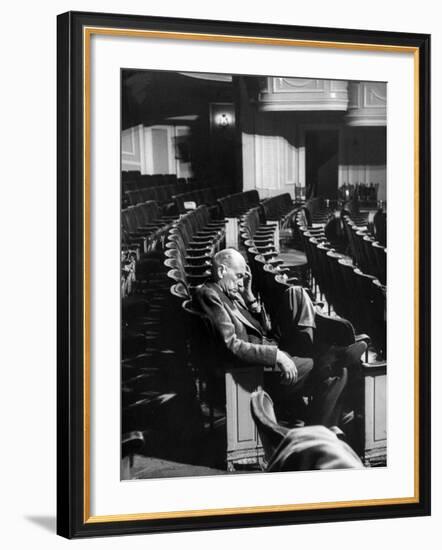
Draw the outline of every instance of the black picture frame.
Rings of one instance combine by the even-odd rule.
[[[58,375],[57,392],[58,431],[57,510],[58,534],[68,538],[130,534],[280,525],[430,515],[430,317],[431,311],[430,276],[430,36],[426,34],[401,33],[277,25],[95,13],[69,12],[58,16],[57,67],[58,100],[57,105],[58,120],[57,124],[58,236],[57,253],[58,285],[57,289],[58,309]],[[417,498],[413,502],[314,509],[202,515],[194,517],[162,517],[143,519],[114,518],[98,522],[89,516],[88,491],[84,481],[88,471],[85,461],[85,404],[90,397],[84,368],[85,354],[85,295],[84,274],[88,267],[85,236],[84,181],[85,154],[84,149],[84,31],[85,27],[99,27],[216,35],[324,42],[372,46],[377,45],[412,48],[420,65],[417,82],[419,92],[417,140],[418,154],[418,205],[418,267],[420,284],[418,292],[419,340],[417,374],[419,392],[416,397],[419,433]]]

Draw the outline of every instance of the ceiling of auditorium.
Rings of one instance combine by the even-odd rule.
[[[167,123],[174,119],[189,122],[197,120],[200,116],[208,114],[208,104],[214,102],[232,102],[233,96],[232,75],[215,75],[191,73],[185,74],[166,71],[156,71],[122,70],[122,125],[123,129],[139,124],[149,125]]]

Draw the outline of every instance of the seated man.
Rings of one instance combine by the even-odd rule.
[[[236,249],[226,249],[217,253],[213,259],[213,279],[197,289],[195,297],[196,303],[209,320],[217,340],[228,361],[268,367],[276,367],[276,371],[265,373],[264,385],[279,409],[279,414],[288,415],[291,421],[298,416],[304,402],[299,398],[304,395],[317,396],[326,400],[329,391],[336,393],[335,385],[340,383],[339,376],[331,376],[331,369],[322,369],[322,373],[316,372],[312,358],[291,356],[280,348],[275,340],[268,337],[268,331],[263,327],[262,310],[251,289],[251,273],[242,255]],[[346,362],[358,360],[365,349],[364,343],[349,347],[347,357],[341,356]],[[337,407],[337,398],[330,401]],[[315,416],[312,411],[310,417]]]

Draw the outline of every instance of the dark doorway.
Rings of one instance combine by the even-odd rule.
[[[338,190],[338,164],[339,142],[339,130],[308,130],[305,135],[306,155],[306,194],[307,198],[311,198],[319,196],[330,199],[336,199]]]

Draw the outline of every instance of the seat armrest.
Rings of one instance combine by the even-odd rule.
[[[273,258],[277,258],[278,254],[276,251],[266,251],[268,252],[263,251],[265,252],[260,252],[260,256],[261,255],[265,257]],[[281,260],[276,260],[279,262],[283,263],[283,261]]]
[[[208,270],[200,274],[192,274],[186,273],[186,280],[187,278],[190,282],[194,282],[197,281],[202,283],[206,281],[209,276],[210,278],[211,274]]]
[[[201,243],[207,243],[212,241],[212,237],[208,236],[203,236],[193,235],[192,237],[192,241],[190,242]]]
[[[211,260],[211,256],[208,254],[205,254],[201,255],[196,255],[192,256],[190,255],[186,255],[185,258],[186,262],[191,266],[193,261],[194,263],[195,261],[195,265],[200,265],[196,262],[202,262],[206,261]]]
[[[200,249],[200,250],[213,248],[209,245],[213,242],[210,238],[210,240],[199,242],[194,241],[190,241],[187,243],[188,247],[188,249]]]
[[[190,274],[195,275],[206,275],[210,268],[210,263],[209,265],[207,261],[205,261],[199,264],[191,264],[187,263],[183,266],[186,272],[186,276]]]
[[[190,257],[194,257],[201,258],[206,257],[209,253],[209,256],[212,252],[212,247],[205,247],[207,248],[196,249],[190,248],[186,249],[186,258]]]
[[[364,376],[379,376],[386,375],[387,365],[386,361],[382,361],[378,362],[369,363],[363,362],[362,365],[362,371]]]
[[[370,336],[364,333],[360,333],[355,335],[355,342],[358,342],[363,341],[367,343],[367,345],[371,343],[371,339]]]

